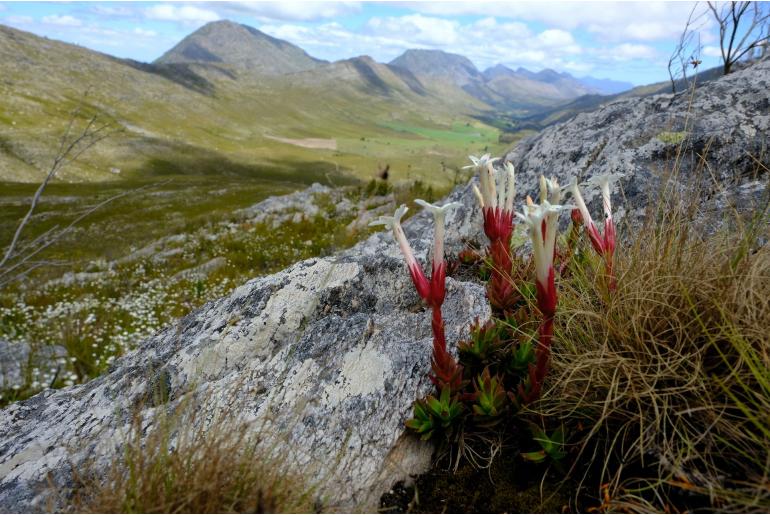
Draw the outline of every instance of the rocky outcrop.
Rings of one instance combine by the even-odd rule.
[[[119,452],[120,441],[127,433],[132,409],[143,409],[143,416],[152,417],[153,403],[143,405],[161,379],[167,387],[170,406],[184,398],[207,399],[207,405],[237,401],[244,420],[250,420],[262,438],[273,437],[277,450],[289,455],[318,488],[318,495],[336,509],[375,511],[380,494],[398,480],[428,467],[432,448],[403,433],[415,396],[427,393],[431,344],[430,317],[414,290],[396,244],[389,233],[379,233],[339,256],[303,261],[280,273],[248,282],[227,297],[211,302],[141,344],[140,348],[115,362],[109,374],[80,386],[57,391],[49,390],[0,412],[0,511],[43,510],[48,475],[59,489],[66,489],[71,478],[70,469],[95,456],[106,463]],[[448,279],[445,311],[449,341],[456,341],[474,316],[486,317],[488,310],[482,285]],[[448,216],[450,253],[459,251],[462,237],[476,237],[481,220],[467,187],[452,195],[464,204]],[[422,212],[405,223],[405,229],[423,263],[429,251],[433,220]]]
[[[596,174],[623,173],[627,176],[622,182],[625,205],[638,208],[646,205],[650,192],[657,192],[656,184],[672,170],[675,159],[679,162],[678,184],[686,185],[694,180],[702,186],[715,211],[719,211],[729,204],[750,210],[760,201],[767,181],[766,171],[770,164],[770,58],[697,88],[691,96],[689,90],[676,95],[666,94],[620,100],[609,103],[592,112],[578,114],[569,121],[550,127],[518,144],[505,158],[516,165],[520,187],[528,191],[536,190],[535,182],[540,174],[553,175],[564,181],[573,174],[582,180]],[[595,192],[587,192],[589,198],[595,198]],[[602,208],[597,202],[595,212]]]

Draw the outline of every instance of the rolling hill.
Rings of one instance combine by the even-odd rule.
[[[254,71],[269,75],[277,75],[311,69],[327,62],[309,56],[304,50],[288,42],[270,36],[252,27],[224,20],[207,24],[186,37],[179,43],[154,62],[158,64],[205,63],[231,65],[237,68]]]

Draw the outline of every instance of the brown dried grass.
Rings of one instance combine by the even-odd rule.
[[[748,512],[770,510],[770,252],[767,207],[748,221],[734,213],[725,214],[721,230],[706,236],[699,222],[703,204],[697,195],[680,196],[669,191],[640,228],[625,230],[631,243],[620,245],[616,256],[617,290],[612,294],[607,293],[600,263],[584,248],[582,264],[578,258],[571,267],[572,275],[559,283],[560,303],[548,390],[539,404],[531,407],[533,414],[567,423],[573,430],[572,447],[578,457],[571,472],[581,478],[589,496],[602,499],[601,511],[671,511],[695,509]]]
[[[317,512],[321,507],[316,505],[312,490],[301,476],[289,470],[285,461],[270,457],[272,452],[263,448],[247,425],[234,422],[223,416],[213,423],[207,424],[203,417],[187,409],[183,414],[157,415],[150,426],[137,417],[133,424],[122,455],[113,461],[106,471],[94,465],[90,466],[75,479],[78,486],[67,504],[72,512],[83,513],[299,513]]]

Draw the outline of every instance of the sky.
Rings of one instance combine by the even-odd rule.
[[[533,71],[549,68],[575,75],[615,79],[639,85],[668,79],[667,64],[693,7],[692,2],[324,2],[0,2],[0,23],[50,38],[77,44],[115,56],[149,62],[157,58],[191,32],[208,22],[227,19],[248,25],[301,47],[314,57],[333,61],[366,54],[381,62],[388,62],[410,48],[438,49],[467,56],[481,70],[500,63],[515,69],[520,66]],[[704,14],[696,23],[701,46],[702,66],[715,66],[719,63],[718,34],[716,24]],[[699,4],[695,10],[705,12],[705,4]]]

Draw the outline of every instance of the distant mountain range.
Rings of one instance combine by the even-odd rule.
[[[312,170],[354,171],[364,176],[384,162],[390,164],[392,177],[408,176],[409,170],[455,165],[467,154],[505,143],[490,126],[509,132],[538,128],[601,104],[632,85],[587,77],[579,78],[547,69],[537,72],[497,65],[480,72],[467,57],[436,50],[408,50],[388,64],[363,56],[332,62],[314,58],[297,46],[236,22],[213,21],[190,34],[152,64],[123,59],[0,25],[0,180],[37,180],[46,168],[72,112],[88,92],[87,107],[108,117],[119,131],[68,168],[61,178],[68,180],[114,180],[117,168],[124,175],[203,173],[285,173],[304,174],[305,163],[312,163]],[[628,95],[652,93],[664,86],[658,85],[622,93]]]
[[[460,88],[475,98],[496,108],[511,109],[541,109],[568,102],[583,95],[598,94],[613,94],[633,88],[633,84],[590,77],[576,78],[569,74],[547,69],[535,73],[520,67],[514,70],[499,64],[481,73],[467,57],[438,50],[425,50],[411,49],[389,62],[390,71],[368,57],[348,59],[337,63],[358,63],[360,72],[376,87],[379,72],[387,74],[403,74],[402,70],[408,71],[411,90],[419,82],[421,88],[440,82],[439,89],[448,83]],[[228,21],[217,21],[205,25],[188,36],[156,61],[156,65],[183,64],[225,64],[254,73],[280,75],[322,68],[330,63],[312,57],[296,45],[270,36],[254,28]]]

